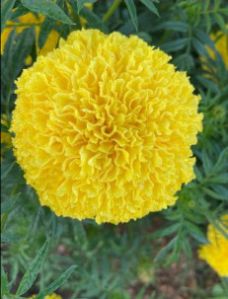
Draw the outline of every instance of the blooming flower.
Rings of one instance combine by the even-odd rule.
[[[99,222],[119,223],[142,217],[152,211],[159,211],[175,203],[176,199],[175,193],[185,184],[194,178],[193,165],[195,160],[192,156],[191,145],[197,142],[196,134],[201,130],[202,115],[197,112],[199,97],[193,94],[194,89],[185,73],[177,71],[169,61],[170,57],[160,50],[152,47],[136,36],[127,37],[119,33],[106,35],[97,30],[82,30],[71,33],[66,41],[61,40],[59,48],[45,56],[40,56],[32,67],[25,69],[17,82],[17,100],[12,122],[12,130],[15,134],[14,143],[16,159],[24,170],[26,180],[37,191],[41,204],[50,207],[56,214],[80,219],[91,218]]]
[[[4,51],[4,48],[8,38],[13,29],[15,28],[17,33],[19,34],[20,33],[26,29],[32,26],[34,26],[35,29],[37,53],[39,55],[45,55],[56,47],[59,39],[59,33],[55,30],[51,30],[51,31],[48,36],[44,45],[41,49],[38,46],[38,39],[40,31],[40,26],[44,20],[44,17],[40,15],[38,16],[30,12],[24,15],[23,15],[18,18],[18,23],[16,23],[13,21],[8,21],[1,35],[1,55]],[[20,24],[18,25],[22,24],[22,26],[15,26],[15,24]]]
[[[200,249],[199,250],[199,257],[207,262],[220,276],[225,277],[223,276],[228,276],[228,239],[219,231],[214,227],[211,225],[208,226],[208,231],[207,235],[209,242],[208,244],[202,245]],[[225,232],[228,233],[228,214],[222,218]]]

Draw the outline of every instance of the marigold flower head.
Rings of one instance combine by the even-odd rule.
[[[208,227],[208,231],[207,235],[209,242],[208,244],[202,245],[200,249],[199,250],[199,257],[207,262],[220,276],[224,277],[228,276],[228,239],[219,231],[213,226],[210,224]],[[225,231],[228,235],[228,214],[224,216],[223,215],[222,221],[224,228]]]
[[[45,55],[56,47],[59,39],[59,33],[55,30],[51,30],[42,48],[38,48],[38,40],[40,32],[40,27],[44,20],[44,16],[34,14],[30,12],[18,17],[18,22],[15,22],[18,24],[26,24],[23,26],[15,26],[14,27],[15,23],[14,21],[9,21],[6,23],[6,27],[1,34],[1,54],[3,54],[6,42],[7,42],[9,36],[13,29],[15,29],[18,34],[25,30],[26,29],[32,26],[34,26],[35,30],[35,34],[37,53],[39,55]]]
[[[176,71],[174,66],[169,63],[170,57],[160,50],[152,47],[136,36],[127,37],[119,33],[106,35],[97,30],[83,30],[71,33],[66,41],[61,40],[59,48],[45,56],[38,57],[37,62],[28,69],[24,70],[17,82],[17,100],[12,122],[12,129],[15,133],[14,143],[16,158],[24,171],[27,182],[36,189],[42,205],[49,206],[56,214],[80,219],[91,218],[99,222],[119,223],[142,217],[152,211],[159,211],[175,203],[176,199],[175,193],[180,189],[182,184],[189,182],[194,178],[191,145],[197,142],[196,134],[201,130],[202,115],[197,113],[199,97],[193,94],[194,89],[185,73]]]

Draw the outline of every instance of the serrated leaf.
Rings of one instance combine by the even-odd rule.
[[[35,258],[30,264],[21,281],[17,290],[16,294],[20,296],[27,292],[32,286],[34,282],[38,275],[42,265],[46,257],[48,250],[48,241],[46,241],[40,250]]]
[[[152,1],[153,0],[140,0],[140,2],[142,2],[150,11],[154,13],[158,16],[159,16],[159,13],[156,7]]]
[[[52,19],[59,21],[65,24],[72,25],[74,25],[74,23],[65,13],[55,2],[48,0],[21,0],[23,6],[36,13],[43,14],[41,15],[47,16]]]
[[[126,4],[127,8],[128,9],[131,20],[136,30],[137,32],[138,30],[138,19],[137,14],[136,7],[133,0],[124,0]]]
[[[74,271],[75,271],[76,267],[75,265],[69,268],[58,278],[52,283],[49,286],[49,287],[44,290],[39,294],[36,297],[36,299],[42,299],[47,295],[53,293],[55,291],[64,284]]]
[[[1,1],[1,33],[2,31],[5,26],[6,21],[9,19],[10,19],[11,15],[13,11],[14,3],[15,5],[16,0],[3,0],[5,1]]]

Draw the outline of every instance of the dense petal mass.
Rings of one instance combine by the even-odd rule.
[[[199,257],[207,262],[220,276],[224,277],[228,277],[228,239],[219,231],[214,227],[211,225],[209,225],[208,230],[208,239],[209,243],[202,246],[199,251]],[[224,216],[223,217],[222,219],[223,223],[225,232],[228,233],[228,214]]]
[[[106,35],[97,30],[84,30],[71,33],[66,41],[60,41],[60,47],[47,55],[38,57],[37,61],[31,68],[24,70],[17,82],[17,99],[12,124],[12,130],[15,134],[14,142],[16,158],[24,171],[27,182],[36,189],[42,205],[49,206],[56,214],[80,219],[93,218],[99,223],[104,222],[119,223],[142,217],[152,211],[158,211],[174,204],[176,200],[175,193],[180,189],[182,184],[190,181],[194,178],[191,145],[197,143],[196,135],[201,129],[202,115],[197,112],[199,97],[193,94],[193,88],[184,72],[178,72],[173,65],[169,63],[170,57],[160,50],[153,48],[136,36],[127,37],[119,33]]]

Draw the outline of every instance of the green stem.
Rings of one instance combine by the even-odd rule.
[[[122,0],[115,0],[111,6],[109,7],[108,11],[104,14],[103,19],[104,22],[108,21],[109,19],[114,13],[120,4]]]

